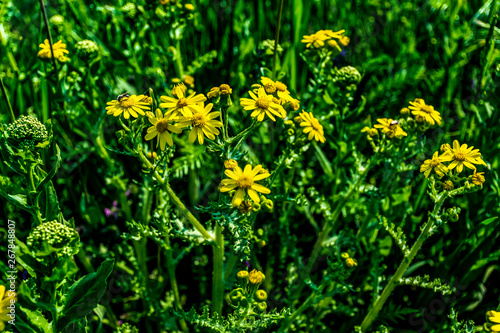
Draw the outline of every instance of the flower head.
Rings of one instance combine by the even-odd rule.
[[[189,142],[194,143],[198,139],[199,144],[203,144],[205,136],[212,140],[215,140],[215,135],[219,135],[220,133],[217,127],[221,127],[224,125],[220,121],[215,119],[220,116],[220,112],[210,112],[214,104],[210,103],[203,107],[203,103],[199,103],[199,108],[195,110],[192,116],[183,120],[183,121],[178,124],[179,127],[184,127],[192,124],[192,128],[189,137]]]
[[[303,129],[304,134],[308,134],[308,140],[314,140],[319,141],[323,144],[326,140],[324,134],[323,127],[315,117],[313,116],[312,111],[308,113],[304,111],[299,114],[300,119],[300,125]]]
[[[19,147],[21,148],[25,147],[32,148],[38,144],[43,142],[49,139],[48,131],[44,125],[36,118],[29,116],[22,115],[17,119],[13,123],[9,125],[7,130],[9,137],[17,142]]]
[[[257,192],[268,194],[271,192],[268,188],[256,183],[256,182],[269,177],[270,173],[258,173],[262,170],[262,165],[258,165],[254,168],[249,164],[247,164],[243,171],[238,165],[233,169],[226,169],[225,174],[231,179],[223,179],[219,187],[221,192],[227,192],[236,188],[236,192],[233,197],[232,204],[234,207],[238,207],[244,199],[246,192],[254,202],[259,203],[260,199]]]
[[[52,46],[52,50],[53,48],[55,58],[59,60],[62,59],[66,58],[64,53],[68,54],[69,52],[66,48],[66,44],[64,44],[60,39],[59,41],[55,43]],[[52,54],[50,46],[50,43],[48,39],[45,39],[43,43],[38,46],[42,49],[38,52],[37,56],[41,58],[52,58]]]
[[[164,114],[160,109],[156,109],[156,114],[149,117],[149,122],[153,125],[147,129],[147,133],[145,137],[146,140],[150,140],[158,136],[156,148],[159,144],[162,151],[165,149],[167,142],[171,146],[173,145],[173,141],[170,132],[179,133],[183,131],[178,127],[171,124],[178,119],[167,112]]]
[[[258,285],[262,283],[265,279],[265,275],[260,271],[258,271],[255,269],[249,273],[249,282],[254,285]]]
[[[500,312],[494,311],[489,311],[486,313],[489,323],[484,323],[484,327],[487,332],[500,332]]]
[[[232,88],[227,84],[221,84],[219,88],[220,92],[220,94],[225,95],[232,94]]]
[[[400,138],[403,136],[407,136],[407,133],[403,131],[403,130],[400,126],[398,121],[391,119],[383,118],[381,118],[376,120],[380,124],[375,124],[374,127],[377,128],[381,129],[384,134],[389,138]]]
[[[150,106],[145,102],[141,101],[146,97],[143,95],[129,95],[127,92],[118,96],[116,100],[111,101],[107,103],[107,107],[105,109],[108,115],[119,116],[123,113],[125,119],[129,119],[130,115],[135,118],[137,118],[138,114],[145,115],[144,110],[149,110]]]
[[[468,168],[472,170],[476,170],[475,164],[481,164],[486,165],[484,161],[481,158],[481,153],[479,153],[479,149],[473,149],[473,146],[469,147],[465,144],[460,145],[458,141],[454,139],[453,147],[445,151],[445,152],[442,156],[442,161],[451,162],[448,166],[450,170],[456,167],[458,173],[462,172],[464,164]]]
[[[176,86],[173,90],[173,95],[176,97],[161,96],[160,98],[162,102],[159,106],[163,108],[167,108],[167,113],[177,112],[175,113],[180,113],[185,117],[189,118],[193,116],[193,113],[198,111],[198,103],[204,102],[207,98],[202,94],[195,95],[197,94],[195,92],[185,98],[185,85],[184,89],[180,86]]]
[[[194,77],[190,75],[185,75],[183,81],[184,83],[192,88],[194,87]]]
[[[207,94],[207,98],[216,98],[220,96],[220,88],[218,87],[212,87],[210,91]]]
[[[233,169],[237,167],[238,165],[237,161],[234,160],[234,159],[231,159],[224,161],[224,167],[227,169]]]
[[[443,164],[441,163],[444,161],[442,156],[438,156],[438,152],[435,152],[432,157],[432,159],[425,160],[423,164],[422,164],[420,168],[420,172],[424,172],[425,177],[428,178],[432,170],[434,170],[438,176],[442,177],[443,176],[448,172],[448,168]]]
[[[413,115],[422,117],[425,121],[431,125],[433,125],[436,123],[441,126],[441,121],[442,119],[439,112],[433,109],[435,108],[430,105],[426,105],[424,99],[416,98],[412,103],[410,100],[410,106],[408,107]]]
[[[5,323],[3,322],[7,322],[12,320],[12,318],[7,315],[10,311],[7,307],[11,305],[12,300],[17,303],[17,295],[14,291],[9,290],[6,295],[5,290],[6,292],[6,288],[4,285],[0,285],[0,331],[4,331],[5,329]],[[4,298],[5,295],[6,297]]]
[[[320,48],[324,46],[325,45],[324,41],[330,38],[327,35],[323,33],[317,32],[317,33],[310,35],[304,35],[302,40],[301,41],[301,42],[306,43],[306,47],[308,48],[312,46],[314,47],[312,48]]]
[[[476,173],[474,170],[474,174],[471,176],[471,180],[473,184],[478,185],[482,185],[485,181],[484,172],[482,172]]]
[[[257,96],[251,91],[248,92],[253,99],[243,98],[240,99],[240,103],[245,110],[252,110],[251,117],[256,117],[258,121],[263,121],[266,115],[275,122],[276,120],[273,114],[279,117],[283,117],[283,114],[286,114],[282,106],[274,102],[273,101],[273,95],[267,95],[264,88],[259,88]]]

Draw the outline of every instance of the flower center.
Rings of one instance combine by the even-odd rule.
[[[420,108],[422,110],[419,110],[430,114],[430,112],[431,114],[433,110],[434,111],[432,106],[426,105],[424,104],[423,106],[421,103]]]
[[[466,160],[466,158],[465,154],[461,151],[458,151],[454,153],[454,156],[456,160],[461,161],[462,161],[462,162]]]
[[[162,133],[166,131],[168,127],[168,123],[163,118],[156,123],[156,128],[159,133]]]
[[[256,101],[256,105],[260,108],[264,109],[268,109],[270,104],[268,99],[264,97],[259,97]]]
[[[201,113],[195,113],[193,116],[192,121],[192,125],[195,127],[202,127],[205,125],[206,121],[206,120],[205,116]]]
[[[432,158],[431,163],[430,161],[430,166],[434,168],[435,167],[441,164],[441,163],[438,158]]]
[[[247,175],[242,175],[238,180],[238,187],[240,188],[247,189],[251,187],[254,184],[253,179],[253,178]]]
[[[123,97],[120,101],[120,106],[125,108],[129,108],[133,106],[135,102],[128,97]]]
[[[184,98],[180,98],[177,103],[178,108],[179,107],[183,107],[188,105],[188,103],[186,99]]]
[[[322,128],[322,126],[317,119],[312,119],[311,122],[311,127],[316,131],[320,131]]]
[[[275,84],[276,89],[280,91],[285,91],[287,90],[287,86],[284,84],[278,81],[276,81]]]

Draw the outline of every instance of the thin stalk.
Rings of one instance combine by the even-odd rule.
[[[4,79],[0,78],[1,89],[4,96],[4,98],[7,104],[10,111],[10,114],[13,122],[16,120],[11,104],[4,85],[3,80]]]
[[[56,60],[54,56],[53,45],[53,43],[50,31],[50,27],[45,8],[43,1],[44,0],[39,0],[40,5],[42,10],[43,20],[44,18],[45,25],[47,32],[51,53],[51,58],[53,62],[54,68],[56,75],[56,80],[57,78],[57,67]]]
[[[281,22],[282,12],[284,0],[280,0],[278,14],[278,18],[276,27],[275,40],[274,50],[273,61],[273,78],[276,79],[276,70],[277,56],[279,40],[279,35]]]
[[[429,232],[434,225],[436,217],[444,201],[448,197],[449,193],[443,192],[438,198],[435,203],[432,213],[429,215],[428,220],[423,231],[422,231],[407,257],[404,257],[396,272],[390,280],[373,306],[364,319],[360,327],[362,332],[366,331],[375,319],[400,279],[401,279],[427,237]]]
[[[216,222],[215,231],[215,241],[216,243],[213,247],[213,267],[212,300],[212,311],[222,316],[223,298],[223,267],[224,245],[224,240],[222,232],[223,228]]]
[[[174,65],[176,73],[181,81],[183,80],[184,75],[183,66],[180,49],[180,40],[176,40],[176,43],[174,57],[175,62]]]

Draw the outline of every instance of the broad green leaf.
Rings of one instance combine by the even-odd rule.
[[[40,311],[33,311],[23,307],[19,302],[16,306],[16,316],[15,327],[18,332],[29,333],[54,333],[54,332],[51,322],[50,324]]]

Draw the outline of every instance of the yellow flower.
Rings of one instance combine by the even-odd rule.
[[[62,41],[60,40],[52,45],[55,57],[58,60],[62,58],[64,60],[65,56],[64,53],[68,54],[69,52],[66,48],[66,44],[62,43]],[[50,44],[48,39],[45,39],[43,43],[38,46],[42,49],[38,52],[37,56],[41,58],[52,58],[52,53],[50,48]]]
[[[444,152],[452,148],[451,147],[448,143],[444,143],[446,144],[442,144],[440,147],[440,151]]]
[[[9,290],[8,292],[8,296],[4,298],[6,288],[2,285],[0,285],[0,332],[5,330],[5,322],[12,320],[12,318],[6,315],[11,312],[10,311],[7,307],[13,304],[10,300],[14,300],[14,303],[17,302],[17,294]]]
[[[454,185],[452,181],[448,180],[443,183],[443,189],[447,191],[449,191],[453,189],[454,187]]]
[[[189,4],[185,4],[185,8],[190,11],[193,11],[195,9],[194,5],[187,3]]]
[[[220,90],[220,94],[225,95],[232,94],[232,90],[230,86],[226,84],[222,84],[222,86],[221,84],[219,88]]]
[[[182,91],[182,94],[186,94],[185,93],[187,89],[187,87],[183,84],[185,83],[181,82],[177,84],[172,88],[172,92],[173,96],[178,98],[177,90],[178,92],[178,90]]]
[[[149,122],[153,125],[147,129],[147,133],[145,137],[146,140],[150,140],[157,136],[158,136],[156,148],[159,144],[162,151],[165,149],[167,142],[171,146],[173,145],[173,141],[171,136],[169,132],[180,133],[183,131],[180,128],[170,124],[177,119],[171,115],[167,112],[164,115],[160,109],[156,109],[156,116],[149,116]]]
[[[106,104],[108,105],[105,109],[108,115],[119,116],[123,113],[125,119],[129,119],[131,114],[134,118],[138,118],[138,114],[145,115],[144,109],[149,111],[150,107],[147,102],[141,101],[146,97],[143,95],[128,95],[128,92],[118,96],[116,100],[111,101]]]
[[[161,96],[160,99],[163,102],[159,106],[163,108],[167,108],[167,113],[177,112],[181,113],[185,117],[191,118],[194,112],[197,112],[199,108],[197,104],[205,101],[206,97],[202,94],[195,95],[197,94],[195,92],[185,98],[184,92],[181,88],[176,88],[174,94],[176,97]]]
[[[220,88],[218,87],[213,87],[207,94],[207,98],[215,98],[219,97],[220,93]]]
[[[179,127],[184,127],[189,125],[193,125],[191,131],[189,135],[189,142],[194,143],[198,137],[198,143],[203,144],[204,140],[204,136],[208,137],[209,139],[214,140],[216,135],[220,134],[219,130],[215,127],[219,127],[223,126],[222,122],[214,119],[220,116],[220,112],[209,112],[213,109],[213,104],[211,103],[206,106],[203,106],[203,102],[199,104],[199,109],[194,112],[192,117],[185,120],[178,124]]]
[[[255,284],[260,284],[264,281],[265,277],[265,276],[261,271],[257,271],[256,268],[249,273],[249,282],[252,284],[257,285]]]
[[[425,177],[428,178],[430,174],[431,171],[433,170],[441,177],[445,175],[448,171],[448,168],[444,165],[441,163],[444,161],[442,156],[438,156],[438,152],[434,152],[432,159],[425,160],[421,166],[420,168],[420,172],[424,172]]]
[[[245,110],[252,110],[251,117],[257,117],[257,121],[263,121],[265,116],[266,115],[275,122],[276,120],[273,114],[281,118],[285,112],[282,106],[274,102],[273,101],[273,95],[267,95],[264,88],[259,88],[257,96],[251,91],[248,92],[253,99],[243,98],[240,99],[240,103]]]
[[[223,179],[219,187],[221,192],[227,192],[236,189],[236,192],[233,197],[232,202],[232,206],[238,207],[244,199],[246,191],[254,202],[259,203],[260,199],[257,192],[268,194],[271,192],[269,189],[254,182],[262,180],[270,176],[269,173],[258,174],[262,168],[262,165],[258,165],[254,168],[248,163],[243,170],[238,165],[233,169],[226,169],[225,174],[231,179]]]
[[[326,34],[317,32],[317,33],[310,35],[304,35],[302,40],[301,41],[301,42],[306,43],[306,47],[308,48],[312,45],[315,48],[320,48],[324,46],[324,41],[330,38]]]
[[[500,332],[500,312],[494,311],[488,311],[486,314],[490,323],[485,323],[484,328],[489,332]]]
[[[473,184],[478,185],[482,185],[485,181],[484,172],[482,172],[476,173],[474,170],[474,174],[471,176],[471,180]]]
[[[313,115],[311,112],[308,113],[304,111],[300,115],[300,125],[303,129],[304,134],[309,133],[308,140],[313,140],[319,141],[324,144],[325,138],[324,134],[323,127],[319,122]]]
[[[481,164],[486,165],[484,161],[481,158],[481,154],[479,153],[479,149],[473,149],[473,146],[469,147],[465,144],[460,145],[458,141],[454,140],[453,144],[453,148],[446,150],[442,157],[442,161],[451,162],[447,167],[451,170],[456,167],[458,173],[462,172],[464,164],[468,168],[472,170],[476,170],[475,164]]]
[[[266,92],[270,94],[274,93],[276,90],[277,89],[275,84],[274,81],[266,77],[262,77],[261,80],[261,82],[264,87]]]
[[[227,169],[233,169],[238,166],[238,165],[237,161],[233,160],[234,159],[231,159],[224,161],[224,167]]]
[[[252,211],[252,203],[250,201],[246,200],[245,200],[238,206],[238,210],[243,214],[246,214]]]
[[[183,80],[185,84],[190,86],[192,89],[194,86],[194,77],[193,77],[190,75],[186,75]]]
[[[403,131],[403,130],[400,126],[398,121],[391,119],[383,118],[381,118],[376,120],[380,123],[373,126],[377,128],[381,129],[384,134],[389,138],[401,138],[401,136],[407,136],[407,133]]]
[[[428,124],[433,125],[436,123],[441,126],[441,121],[442,119],[439,112],[435,110],[433,106],[429,105],[426,105],[424,100],[419,98],[415,98],[413,102],[410,101],[411,106],[408,107],[413,115],[423,117]]]

